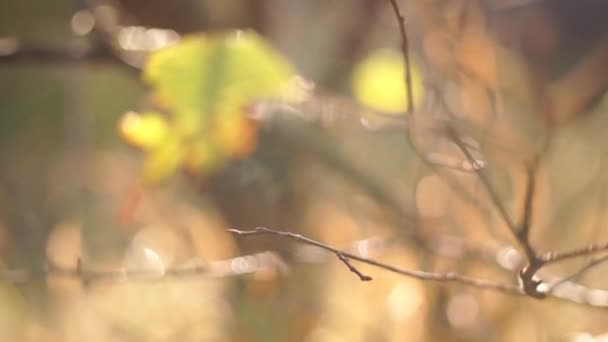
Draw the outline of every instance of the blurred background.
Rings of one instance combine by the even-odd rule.
[[[29,1],[3,0],[0,7],[0,335],[8,341],[608,341],[606,325],[608,301],[606,266],[589,256],[542,269],[541,278],[553,284],[573,274],[554,290],[568,301],[521,298],[453,283],[426,282],[355,264],[374,281],[362,282],[336,258],[316,249],[269,236],[236,238],[225,229],[250,229],[259,226],[299,233],[345,250],[411,270],[461,273],[506,284],[517,284],[517,271],[525,262],[484,185],[476,178],[475,170],[438,123],[448,120],[490,176],[492,188],[516,222],[523,213],[527,161],[539,159],[532,213],[531,244],[540,251],[566,250],[606,240],[606,129],[608,125],[608,2],[601,0],[400,0],[406,22],[414,79],[414,111],[406,116],[407,106],[374,114],[359,92],[362,61],[378,53],[400,58],[398,26],[388,0],[201,0]],[[235,136],[240,153],[220,158],[207,170],[180,170],[152,185],[141,176],[146,154],[124,141],[124,124],[134,113],[160,107],[152,85],[141,78],[149,52],[179,43],[185,36],[252,28],[295,68],[304,97],[257,103],[246,113],[248,129]],[[383,93],[389,79],[361,92]],[[595,268],[575,273],[591,261]]]

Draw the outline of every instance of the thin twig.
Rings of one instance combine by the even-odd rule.
[[[523,209],[522,222],[520,225],[520,230],[518,233],[520,240],[528,242],[529,237],[530,227],[532,219],[532,207],[536,184],[535,179],[535,169],[533,165],[527,169],[526,175],[527,173],[526,187],[524,197],[524,204]]]
[[[380,268],[391,272],[425,281],[432,281],[444,283],[451,282],[480,289],[495,291],[510,295],[538,298],[549,298],[567,303],[602,309],[608,307],[608,292],[605,300],[594,299],[592,293],[597,294],[601,290],[579,286],[577,291],[568,291],[561,293],[550,293],[545,290],[542,293],[538,291],[529,293],[515,285],[498,283],[487,280],[473,278],[453,272],[441,273],[408,270],[340,250],[320,242],[303,236],[299,234],[283,231],[279,231],[262,227],[251,230],[244,230],[228,229],[228,231],[237,236],[247,237],[251,236],[272,235],[281,238],[289,239],[299,243],[316,247],[336,255],[341,260],[344,262],[344,258],[354,260]],[[347,266],[353,266],[348,263]]]
[[[492,202],[496,207],[503,220],[507,225],[513,234],[516,235],[516,228],[514,223],[503,204],[498,194],[494,189],[488,176],[483,170],[483,168],[474,157],[465,145],[454,128],[446,122],[446,128],[451,138],[452,139],[476,172],[480,180],[486,189]]]
[[[520,278],[522,281],[522,286],[525,293],[536,298],[544,298],[544,294],[540,293],[537,289],[540,282],[533,279],[535,274],[542,266],[530,244],[520,240],[517,233],[516,227],[497,193],[494,189],[490,181],[483,168],[473,156],[454,128],[447,122],[445,122],[446,129],[448,134],[454,141],[479,177],[490,197],[512,234],[525,250],[529,262],[527,266],[520,271]],[[408,112],[413,119],[413,105],[412,86],[410,68],[409,47],[407,33],[405,29],[404,18],[400,10],[396,0],[389,0],[398,23],[401,39],[402,57],[404,62],[405,74],[405,83],[407,95],[409,102]],[[411,132],[408,132],[408,138],[415,153],[424,161],[432,167],[433,165],[422,152],[418,150],[416,144],[412,141]]]
[[[408,112],[411,116],[415,110],[413,100],[413,95],[411,73],[411,69],[409,47],[409,43],[408,38],[405,27],[405,19],[400,10],[396,0],[389,0],[392,7],[398,23],[400,32],[401,39],[401,43],[402,55],[404,62],[404,74],[406,89],[406,94],[408,102]]]
[[[601,244],[592,244],[585,247],[568,251],[562,252],[549,252],[542,254],[539,258],[546,264],[550,264],[560,262],[566,260],[590,255],[608,251],[608,243],[603,243]]]
[[[578,279],[582,276],[592,268],[605,262],[608,261],[608,255],[589,261],[588,263],[576,271],[560,280],[552,284],[547,291],[548,293],[552,293],[560,286],[565,283]]]
[[[528,239],[528,227],[518,230],[511,217],[507,211],[496,191],[492,185],[489,178],[483,168],[473,156],[450,123],[446,122],[445,124],[448,134],[453,140],[476,172],[494,204],[513,235],[525,251],[528,261],[528,265],[521,270],[519,274],[522,281],[522,286],[525,293],[538,299],[545,298],[546,294],[539,291],[538,286],[541,282],[534,277],[536,273],[544,264],[536,254]],[[411,99],[411,80],[409,71],[409,51],[407,35],[404,23],[404,18],[397,4],[396,0],[390,0],[390,2],[399,25],[402,44],[402,51],[406,72],[406,86],[408,93],[408,99]],[[528,224],[527,220],[531,217],[531,205],[533,198],[534,183],[532,178],[530,178],[525,200],[524,224]]]
[[[495,283],[491,281],[469,277],[452,272],[444,273],[439,273],[409,270],[404,269],[372,259],[367,258],[340,250],[328,245],[294,233],[274,230],[262,227],[258,227],[253,230],[243,231],[242,230],[230,229],[228,231],[238,236],[272,235],[293,240],[297,242],[317,247],[321,249],[334,254],[340,258],[340,255],[344,257],[377,267],[395,273],[422,280],[441,282],[454,282],[481,289],[486,289],[493,290],[512,295],[525,295],[521,289],[515,285]]]
[[[534,279],[536,272],[542,268],[544,264],[537,256],[527,238],[528,227],[521,231],[525,234],[521,235],[502,202],[497,192],[492,185],[489,178],[486,173],[459,136],[454,128],[446,120],[445,125],[448,134],[453,140],[469,162],[473,170],[475,170],[495,206],[514,237],[525,251],[528,261],[528,265],[520,270],[519,274],[522,281],[522,287],[524,292],[528,295],[538,299],[545,298],[546,294],[539,291],[538,287],[542,281]],[[404,61],[406,77],[405,78],[408,99],[412,99],[410,73],[408,40],[403,17],[397,4],[396,0],[390,0],[391,5],[399,26],[402,43],[402,53]],[[533,191],[527,191],[526,196],[526,206],[532,202]],[[411,140],[411,134],[407,134],[409,138],[415,151],[423,160],[427,160],[417,149]],[[525,220],[531,216],[527,211],[524,215]],[[409,111],[411,117],[414,111]],[[533,183],[530,179],[530,184],[533,188]]]
[[[423,163],[427,165],[433,172],[439,174],[438,164],[434,161],[422,151],[418,147],[414,141],[412,131],[414,124],[414,113],[415,109],[413,101],[413,83],[411,77],[411,69],[409,43],[407,32],[405,26],[405,19],[400,10],[396,0],[389,0],[395,17],[399,26],[399,32],[401,40],[401,52],[403,60],[404,70],[404,79],[406,91],[406,97],[408,101],[408,107],[407,111],[409,115],[409,121],[406,127],[406,136],[413,151]],[[463,194],[467,199],[471,198],[470,194],[449,176],[444,173],[445,178],[449,185]],[[455,168],[461,171],[465,170],[462,168]]]
[[[371,281],[373,278],[360,272],[356,267],[351,264],[349,259],[342,253],[336,253],[336,255],[347,267],[350,271],[354,273],[359,277],[361,281]]]
[[[531,214],[535,186],[534,175],[536,171],[537,161],[535,160],[529,170],[528,174],[529,176],[524,197],[524,211],[522,224],[522,228],[518,228],[507,211],[484,169],[478,166],[478,162],[464,144],[453,127],[446,121],[446,128],[450,136],[472,166],[489,195],[493,203],[515,239],[524,251],[529,263],[519,271],[519,276],[522,282],[522,287],[525,293],[537,299],[542,299],[546,297],[546,293],[539,291],[540,280],[536,279],[535,274],[547,263],[537,253],[531,244],[528,237],[531,218]]]
[[[139,268],[98,269],[85,266],[79,259],[76,267],[68,267],[59,265],[49,260],[42,267],[35,269],[22,269],[0,270],[0,282],[4,282],[16,284],[24,283],[36,278],[37,275],[64,277],[78,279],[87,284],[102,281],[157,281],[172,278],[200,277],[207,278],[220,278],[251,273],[263,268],[274,268],[285,271],[285,266],[282,260],[275,254],[268,252],[254,254],[230,259],[206,262],[195,260],[186,265],[165,268],[161,267]]]
[[[53,277],[65,277],[79,280],[85,285],[103,281],[139,281],[152,282],[172,279],[195,278],[217,278],[232,277],[255,272],[263,268],[272,268],[281,271],[287,270],[287,266],[273,252],[264,252],[256,254],[221,260],[206,262],[191,262],[185,265],[162,269],[142,269],[124,268],[104,270],[84,266],[80,261],[75,268],[56,265],[49,261],[43,267],[36,269],[17,269],[0,271],[0,281],[16,284],[23,283],[36,279],[38,275]],[[442,274],[419,271],[410,271],[342,251],[296,234],[262,228],[257,230],[249,231],[229,230],[235,235],[242,236],[270,234],[298,241],[304,244],[318,247],[335,255],[353,272],[363,281],[368,281],[370,277],[358,272],[354,266],[350,263],[350,259],[355,260],[396,273],[422,280],[442,282],[452,282],[477,288],[495,291],[511,295],[534,297],[514,285],[501,284],[465,276],[452,272]],[[589,288],[576,284],[571,290],[550,292],[546,289],[543,293],[549,298],[567,303],[602,309],[608,307],[608,291],[594,288]],[[578,272],[584,272],[608,258],[608,255],[591,263]],[[548,283],[555,284],[561,280],[549,279]],[[325,259],[316,259],[312,262],[321,262]],[[306,262],[311,262],[309,258]]]

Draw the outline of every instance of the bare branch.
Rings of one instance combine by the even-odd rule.
[[[278,256],[270,252],[264,252],[230,259],[206,262],[196,259],[185,265],[168,268],[150,268],[134,269],[130,268],[108,269],[95,269],[84,266],[80,259],[76,267],[67,267],[58,265],[48,260],[45,265],[37,269],[17,269],[0,271],[0,282],[17,283],[24,283],[40,275],[64,277],[79,279],[84,283],[88,284],[100,281],[156,281],[171,278],[202,277],[209,278],[220,278],[237,275],[253,273],[261,269],[269,268],[285,270],[286,266]],[[234,268],[235,264],[240,266]]]
[[[446,129],[449,135],[453,140],[476,172],[494,204],[516,240],[524,250],[528,260],[528,265],[519,271],[523,291],[528,295],[538,299],[545,298],[546,294],[538,290],[538,286],[542,283],[540,280],[535,279],[535,275],[538,270],[544,266],[544,262],[539,259],[528,238],[529,229],[529,225],[531,218],[531,205],[533,200],[534,190],[534,177],[536,161],[531,168],[525,195],[524,204],[523,227],[518,229],[507,211],[485,171],[476,159],[471,153],[454,128],[449,122],[445,122]],[[408,93],[408,98],[411,98],[411,80],[409,77],[409,51],[407,35],[404,24],[404,19],[397,4],[396,0],[390,0],[392,8],[399,25],[402,42],[402,51],[406,72],[406,86]]]
[[[45,266],[35,270],[17,269],[0,271],[0,282],[25,283],[40,276],[73,278],[87,285],[103,281],[142,281],[151,282],[172,279],[195,278],[221,278],[253,273],[261,269],[276,269],[283,272],[288,268],[277,255],[271,252],[264,252],[229,259],[205,262],[196,259],[184,265],[162,269],[138,269],[124,268],[103,270],[86,267],[80,262],[73,268],[57,265],[49,261]],[[351,259],[399,274],[422,280],[447,283],[452,282],[471,287],[499,292],[511,295],[545,298],[524,291],[515,285],[497,283],[481,279],[477,279],[452,272],[438,273],[406,270],[355,254],[349,253],[293,233],[277,231],[265,228],[260,228],[250,231],[228,230],[237,236],[272,235],[297,241],[305,245],[312,246],[335,255],[354,273],[363,281],[368,281],[372,278],[360,272],[350,261]],[[607,260],[608,256],[592,261],[565,280],[547,275],[547,284],[553,284],[544,287],[541,293],[548,298],[572,304],[582,305],[586,307],[603,308],[608,307],[608,291],[585,287],[570,281],[595,266]],[[326,258],[304,258],[304,262],[325,262]],[[539,280],[533,279],[539,284]]]
[[[535,167],[533,166],[528,168],[527,169],[527,177],[525,193],[524,198],[524,206],[523,210],[522,221],[520,225],[520,230],[518,234],[519,239],[529,244],[529,237],[530,227],[532,219],[532,207],[535,190]]]
[[[412,130],[414,125],[414,113],[413,92],[411,74],[411,68],[409,48],[409,42],[405,25],[405,19],[400,10],[396,0],[389,0],[395,17],[399,26],[399,32],[401,40],[401,51],[404,67],[404,79],[406,91],[406,97],[408,100],[408,108],[409,120],[406,126],[406,136],[413,151],[423,163],[427,165],[434,172],[439,174],[440,172],[437,166],[442,166],[464,172],[476,171],[476,166],[481,167],[478,163],[471,164],[471,168],[466,168],[461,166],[452,165],[433,158],[432,156],[427,155],[419,149],[413,138]],[[462,187],[451,177],[444,173],[445,179],[452,188],[460,192],[467,200],[471,200],[471,194]]]
[[[592,244],[582,248],[563,252],[548,252],[544,254],[539,257],[543,263],[548,264],[560,262],[566,260],[590,255],[608,251],[608,243],[604,243],[600,244]]]
[[[514,235],[516,230],[515,226],[502,203],[497,193],[493,188],[488,178],[482,170],[483,166],[473,156],[467,148],[465,143],[458,136],[454,128],[446,123],[448,134],[452,135],[458,147],[463,153],[470,164],[473,171],[477,172],[482,182],[486,188],[493,202],[499,211],[503,219]],[[405,80],[407,95],[410,106],[408,111],[412,116],[414,110],[413,105],[413,101],[411,75],[410,71],[409,42],[404,22],[404,18],[400,10],[396,0],[389,0],[399,26],[399,31],[401,39],[402,54],[404,63],[405,73]],[[421,152],[417,148],[411,138],[409,133],[408,138],[412,147],[417,154],[425,163],[433,168],[435,164],[431,161]]]
[[[481,166],[468,149],[454,128],[450,125],[446,124],[448,133],[452,139],[471,164],[476,172],[480,180],[486,189],[494,205],[495,205],[504,221],[512,232],[516,235],[516,228],[514,223],[503,204],[498,194],[494,189],[489,178]]]
[[[408,102],[408,113],[412,114],[415,110],[413,100],[413,95],[411,75],[411,70],[409,48],[409,43],[405,27],[405,18],[401,13],[398,5],[396,0],[389,0],[398,23],[400,32],[401,39],[401,43],[402,55],[404,62],[404,74],[406,89],[406,94]]]
[[[334,254],[340,258],[340,255],[344,257],[377,267],[395,273],[422,280],[441,282],[454,282],[481,289],[493,290],[512,295],[525,295],[521,289],[515,285],[495,283],[487,280],[477,279],[451,272],[445,273],[437,273],[402,269],[392,265],[383,263],[379,261],[367,258],[351,253],[345,252],[315,240],[310,239],[299,234],[288,232],[274,230],[262,227],[259,227],[253,230],[245,231],[233,229],[229,229],[228,231],[238,236],[272,235],[278,237],[290,239],[300,243],[314,246],[326,251]]]
[[[608,255],[592,260],[573,273],[554,283],[550,286],[547,292],[552,293],[560,286],[565,283],[578,279],[581,277],[591,269],[596,266],[608,261]]]
[[[575,289],[552,293],[548,292],[546,287],[541,291],[535,288],[542,282],[536,279],[531,279],[535,285],[534,291],[526,292],[526,284],[522,284],[523,289],[514,285],[498,283],[487,280],[473,278],[453,272],[441,273],[408,270],[340,250],[315,240],[290,232],[274,230],[262,227],[244,231],[233,229],[227,230],[237,236],[248,237],[253,236],[270,235],[295,241],[307,245],[315,247],[335,255],[344,263],[344,258],[354,260],[380,268],[391,272],[425,281],[433,281],[443,283],[451,282],[480,289],[495,291],[510,295],[530,297],[539,299],[544,298],[561,301],[565,303],[580,305],[595,308],[608,308],[608,291],[586,287],[574,284]],[[594,264],[599,264],[599,260]]]
[[[361,281],[371,281],[373,278],[370,276],[361,273],[356,267],[351,264],[349,259],[342,253],[336,253],[337,257],[345,264],[350,271],[354,273],[359,277]]]

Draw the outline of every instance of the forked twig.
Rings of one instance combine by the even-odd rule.
[[[351,264],[349,259],[342,253],[336,253],[336,255],[347,267],[350,271],[354,273],[359,277],[361,281],[369,281],[373,280],[373,278],[360,272],[356,267]]]
[[[608,255],[591,260],[585,265],[571,274],[552,284],[547,291],[549,293],[553,293],[558,287],[567,282],[575,280],[581,277],[591,269],[607,261],[608,261]]]
[[[275,230],[263,227],[259,227],[252,230],[246,230],[228,229],[229,232],[239,237],[246,237],[266,235],[272,235],[279,238],[289,239],[302,244],[313,246],[337,256],[348,268],[352,272],[358,275],[362,281],[370,281],[371,277],[363,275],[348,261],[354,260],[398,274],[424,281],[433,281],[443,283],[455,283],[480,289],[500,292],[504,294],[526,297],[541,298],[548,298],[567,303],[602,309],[608,307],[608,293],[605,301],[592,300],[591,294],[603,290],[589,288],[583,289],[583,293],[566,291],[562,293],[552,292],[546,289],[541,292],[537,291],[542,297],[535,293],[530,293],[516,285],[499,283],[488,280],[475,278],[459,274],[454,272],[440,273],[410,270],[404,269],[372,259],[338,249],[323,243],[292,232]],[[583,272],[608,259],[607,256],[586,266]],[[563,283],[567,282],[570,278],[558,281]]]
[[[524,250],[528,260],[528,265],[520,271],[520,278],[522,281],[522,287],[524,292],[529,295],[536,298],[544,298],[546,294],[539,291],[538,286],[541,282],[533,278],[536,273],[544,264],[538,257],[535,251],[528,240],[529,222],[526,222],[531,216],[530,210],[533,197],[534,184],[532,179],[529,179],[529,185],[526,190],[524,221],[524,229],[518,229],[491,183],[489,178],[485,172],[457,134],[456,130],[451,126],[449,122],[444,122],[449,135],[461,151],[476,172],[494,204],[513,235]],[[404,66],[406,70],[406,85],[408,98],[411,98],[411,85],[409,55],[408,39],[404,24],[404,18],[400,11],[399,7],[396,0],[389,0],[399,25],[402,44],[402,53],[404,61]]]
[[[477,161],[459,136],[455,129],[449,122],[445,122],[448,133],[476,172],[503,220],[516,240],[524,251],[528,261],[528,265],[521,269],[519,273],[523,290],[527,295],[537,298],[545,298],[548,293],[539,291],[538,287],[542,282],[535,277],[537,272],[547,264],[559,262],[565,260],[589,255],[601,252],[608,251],[608,243],[591,245],[582,248],[564,252],[551,252],[540,254],[534,249],[529,239],[532,216],[532,207],[536,186],[535,177],[539,162],[539,158],[535,158],[527,169],[527,181],[524,196],[524,204],[522,222],[517,225],[510,216],[484,170],[479,166]],[[402,42],[402,51],[406,73],[405,79],[408,99],[412,99],[411,86],[408,39],[404,24],[404,19],[396,0],[389,0],[398,23]],[[579,271],[583,272],[590,267],[584,267]]]
[[[602,243],[600,244],[592,244],[578,249],[574,249],[569,251],[559,252],[548,252],[541,255],[539,257],[543,262],[545,264],[550,264],[560,262],[566,260],[590,255],[608,251],[608,243]]]
[[[303,236],[302,235],[284,231],[279,231],[263,227],[259,227],[252,230],[245,230],[229,229],[228,231],[238,236],[249,237],[247,236],[271,235],[292,240],[301,243],[317,247],[328,252],[335,254],[340,260],[344,262],[344,258],[354,260],[380,268],[395,273],[422,280],[441,282],[455,282],[481,289],[486,289],[493,290],[512,295],[526,295],[517,285],[501,284],[486,280],[478,279],[452,272],[444,273],[438,273],[403,269],[395,266],[371,259],[355,254],[340,250],[331,246]],[[360,275],[359,271],[355,272],[349,266],[349,270]],[[370,279],[360,279],[363,280],[372,280]]]

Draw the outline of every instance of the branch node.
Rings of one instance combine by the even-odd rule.
[[[519,277],[521,281],[522,288],[525,293],[531,297],[538,299],[543,299],[547,297],[547,293],[538,289],[539,285],[542,284],[542,280],[541,280],[536,277],[536,273],[544,264],[543,262],[536,260],[525,267],[521,269],[519,273]]]
[[[346,265],[349,270],[357,275],[361,281],[369,281],[373,280],[373,278],[360,272],[356,267],[352,265],[350,261],[344,254],[340,252],[335,252],[336,256]]]

